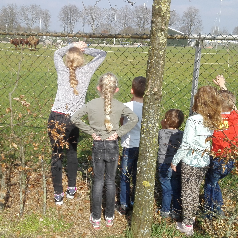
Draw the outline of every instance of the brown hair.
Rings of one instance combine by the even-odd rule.
[[[113,127],[110,121],[111,105],[112,100],[118,84],[116,76],[111,73],[107,73],[100,77],[98,85],[100,89],[100,91],[104,99],[104,104],[105,118],[104,123],[106,127],[107,131],[111,131]]]
[[[222,120],[221,119],[221,102],[220,97],[216,88],[211,86],[204,86],[200,88],[199,87],[198,91],[194,97],[194,100],[193,111],[198,113],[202,115],[203,117],[203,122],[204,126],[209,128],[210,129],[215,130],[213,129],[218,129],[221,124]]]
[[[168,110],[165,114],[165,122],[167,127],[170,128],[174,128],[178,129],[180,127],[184,120],[184,115],[182,111],[178,109],[172,109]]]
[[[77,47],[71,47],[66,54],[66,58],[65,63],[67,68],[68,66],[69,70],[69,77],[70,85],[74,90],[74,94],[78,95],[78,92],[76,88],[78,84],[78,80],[76,78],[75,70],[79,67],[81,67],[84,63],[84,56],[81,50]]]
[[[142,76],[137,76],[139,77],[136,77],[133,79],[132,86],[133,91],[135,96],[141,98],[143,98],[146,86],[146,78]]]
[[[236,99],[235,95],[231,92],[227,90],[222,90],[218,92],[220,93],[219,94],[221,99],[221,103],[222,111],[225,112],[231,111],[235,107]]]

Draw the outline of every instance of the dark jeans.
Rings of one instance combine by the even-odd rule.
[[[205,203],[205,207],[207,211],[217,212],[219,215],[221,212],[221,206],[223,205],[223,201],[221,189],[218,182],[221,179],[228,175],[232,170],[234,167],[234,162],[235,161],[231,160],[226,163],[222,159],[216,158],[211,157],[211,160],[210,165],[205,177],[204,194]]]
[[[171,164],[165,163],[161,163],[158,165],[159,179],[161,184],[162,192],[162,206],[161,211],[164,212],[169,212],[171,209],[171,200],[172,202],[172,207],[174,212],[178,214],[181,214],[182,210],[181,193],[181,164],[179,163],[176,167],[176,172],[171,169]]]
[[[121,161],[121,173],[120,192],[120,204],[129,206],[130,202],[134,203],[135,192],[136,180],[137,168],[137,164],[139,152],[139,147],[136,147],[132,148],[123,148],[123,153]],[[132,178],[133,187],[131,197],[130,194],[130,179]]]
[[[105,216],[110,218],[114,216],[115,198],[115,179],[118,162],[119,154],[118,140],[113,141],[105,140],[103,141],[94,141],[93,144],[92,158],[93,160],[93,171],[94,173],[92,197],[92,215],[93,219],[100,219],[101,217],[102,198],[102,194],[104,183],[104,177],[105,175],[106,197],[106,201]]]
[[[76,187],[76,179],[78,166],[77,153],[77,146],[79,135],[79,129],[73,125],[69,118],[71,116],[51,111],[48,122],[48,133],[52,147],[52,153],[51,168],[52,176],[54,191],[57,195],[63,192],[62,181],[62,161],[66,152],[67,163],[68,185],[70,187]]]

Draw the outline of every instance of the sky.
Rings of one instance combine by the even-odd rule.
[[[199,9],[199,13],[201,17],[203,25],[202,34],[208,34],[212,31],[211,29],[216,26],[221,30],[226,29],[230,35],[236,26],[238,26],[238,0],[171,0],[171,10],[175,10],[180,16],[191,6],[195,7]],[[100,7],[108,8],[113,7],[117,7],[119,8],[125,5],[129,5],[127,0],[82,0],[80,1],[70,0],[10,0],[0,0],[0,10],[2,6],[6,6],[9,4],[15,4],[18,6],[35,4],[40,5],[41,8],[49,10],[51,15],[51,19],[50,30],[58,32],[62,32],[62,28],[58,19],[58,15],[62,7],[69,4],[76,5],[79,9],[83,9],[83,1],[85,6],[97,4]],[[151,7],[154,0],[128,0],[134,2],[134,6],[138,5],[142,5],[146,4],[146,6]]]

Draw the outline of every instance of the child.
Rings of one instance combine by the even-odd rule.
[[[172,217],[178,220],[180,219],[182,210],[181,205],[181,163],[177,164],[176,172],[171,169],[171,164],[173,157],[176,153],[182,141],[183,132],[178,129],[184,121],[184,116],[183,112],[177,109],[169,109],[165,114],[165,118],[161,122],[162,128],[159,132],[159,136],[158,139],[159,143],[158,158],[158,172],[162,190],[162,207],[160,211],[160,215],[165,218],[169,217],[170,213],[171,200],[173,196],[173,203]]]
[[[106,57],[106,52],[97,49],[87,48],[87,44],[85,42],[79,41],[57,50],[54,54],[54,62],[58,77],[57,84],[58,82],[58,87],[55,100],[48,121],[48,132],[52,148],[52,153],[51,168],[54,191],[54,197],[56,205],[63,205],[63,196],[64,196],[62,184],[62,161],[65,149],[66,149],[67,164],[68,186],[66,193],[68,198],[74,198],[76,191],[76,179],[78,166],[77,153],[77,146],[79,135],[79,129],[73,125],[70,120],[70,116],[84,104],[86,92],[91,78],[95,71]],[[95,58],[84,66],[84,58],[83,53],[93,56]],[[66,61],[64,64],[63,57],[66,54]]]
[[[181,170],[182,191],[181,193],[183,213],[183,222],[177,222],[177,229],[189,236],[193,234],[193,217],[196,213],[199,203],[199,189],[210,161],[209,159],[210,143],[208,139],[213,133],[213,130],[219,127],[221,123],[221,104],[216,88],[209,86],[204,86],[200,88],[194,98],[193,111],[198,114],[189,117],[187,120],[181,145],[174,157],[171,164],[172,169],[176,172],[176,167],[180,161],[182,161]]]
[[[101,95],[102,96],[89,102],[73,115],[71,119],[74,124],[88,134],[92,135],[93,139],[93,149],[92,153],[94,178],[92,196],[92,212],[90,216],[90,221],[95,229],[99,229],[100,227],[101,216],[102,194],[104,179],[104,175],[105,173],[106,195],[106,204],[105,213],[106,225],[109,227],[113,225],[115,200],[115,178],[119,155],[118,141],[117,138],[125,134],[133,128],[138,121],[136,114],[122,103],[113,98],[114,93],[119,90],[116,77],[112,73],[108,73],[100,77],[97,88]],[[119,126],[120,119],[122,115],[126,116],[130,119],[127,123],[120,127]],[[81,118],[84,114],[88,116],[89,125],[83,122]]]
[[[129,208],[133,206],[134,201],[136,181],[137,165],[139,150],[140,137],[141,123],[142,118],[143,98],[144,94],[146,85],[146,78],[141,76],[134,78],[132,84],[131,93],[133,96],[132,101],[126,103],[124,104],[128,107],[138,116],[139,120],[135,127],[126,134],[121,137],[121,144],[123,148],[123,153],[121,161],[121,172],[120,193],[120,206],[118,210],[120,214],[125,215],[129,210]],[[130,180],[132,176],[133,187],[131,197],[130,194]],[[123,120],[123,124],[128,123],[128,118],[124,116]]]
[[[238,141],[238,111],[234,110],[235,106],[236,99],[234,95],[226,89],[225,84],[225,79],[222,75],[218,75],[214,81],[221,89],[219,93],[221,98],[222,108],[222,114],[223,124],[220,130],[215,130],[213,134],[212,143],[212,154],[210,158],[210,165],[205,178],[204,193],[205,205],[205,209],[207,213],[207,218],[211,218],[215,215],[225,215],[221,208],[223,204],[222,192],[218,183],[220,179],[221,179],[228,175],[232,170],[234,166],[234,159],[231,158],[232,152],[237,151]],[[236,146],[236,148],[231,148],[232,146]]]

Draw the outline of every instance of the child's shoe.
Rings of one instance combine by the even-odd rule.
[[[193,229],[193,225],[186,225],[181,222],[177,222],[176,224],[177,224],[176,230],[177,229],[181,232],[186,234],[188,236],[192,236],[194,233]]]
[[[126,205],[120,205],[118,209],[119,214],[122,215],[127,215],[127,214],[129,210],[128,206]]]
[[[75,187],[68,187],[66,192],[67,196],[67,198],[73,199],[75,194],[77,190],[77,188]]]
[[[54,194],[54,198],[56,206],[57,205],[62,205],[63,203],[63,201],[64,193],[60,193],[62,194]]]
[[[160,212],[160,216],[163,218],[169,218],[170,216],[170,212],[164,212],[160,210],[159,210]]]
[[[92,224],[94,229],[100,229],[100,225],[101,219],[95,220],[97,219],[93,219],[92,214],[90,214],[90,220],[89,220],[91,224]]]
[[[110,218],[106,217],[105,216],[106,222],[106,226],[108,227],[112,227],[113,225],[114,216]]]

